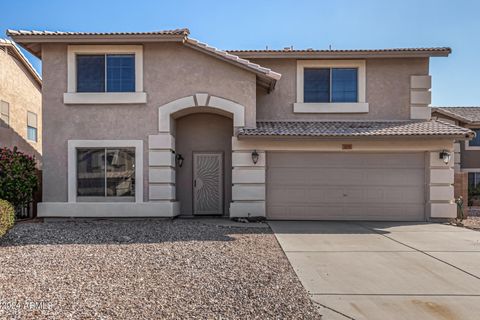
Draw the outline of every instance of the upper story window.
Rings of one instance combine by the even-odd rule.
[[[480,149],[480,129],[470,129],[476,133],[476,137],[466,143],[466,147],[467,151],[469,148],[467,147],[474,147],[469,149]]]
[[[4,101],[0,101],[0,127],[9,127],[9,103]]]
[[[313,102],[358,102],[358,68],[304,68],[304,102],[308,103]]]
[[[76,56],[77,84],[77,92],[135,92],[135,54],[116,54],[86,55],[80,54]]]
[[[143,90],[143,46],[139,45],[73,45],[68,46],[67,59],[67,64],[68,80],[67,91],[64,95],[64,104],[141,104],[146,103],[146,94]]]
[[[366,101],[366,64],[365,60],[297,60],[297,101],[294,105],[294,112],[299,113],[364,113],[368,112],[368,104]]]
[[[27,112],[27,139],[31,141],[37,142],[38,140],[38,134],[37,136],[38,128],[37,130],[38,125],[37,114],[36,114],[32,112]]]

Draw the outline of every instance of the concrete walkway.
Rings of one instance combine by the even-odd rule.
[[[435,319],[480,319],[480,232],[441,224],[423,223],[353,222],[310,222],[275,221],[269,223],[292,266],[314,301],[322,306],[323,319],[420,319],[424,320]]]

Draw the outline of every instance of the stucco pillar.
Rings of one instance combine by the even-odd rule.
[[[175,156],[174,152],[175,144],[174,137],[168,133],[160,133],[157,135],[150,135],[148,144],[149,152],[149,164],[148,168],[149,184],[149,201],[160,202],[165,203],[166,210],[170,210],[171,215],[174,216],[179,214],[179,204],[176,200],[175,181]]]
[[[230,217],[264,217],[266,214],[265,197],[266,189],[265,185],[266,177],[266,152],[261,150],[256,150],[259,155],[258,161],[255,165],[252,160],[252,152],[255,150],[235,150],[236,138],[232,138],[232,202],[230,206]]]
[[[427,174],[427,214],[429,218],[456,218],[456,205],[454,201],[454,168],[453,170],[454,158],[453,153],[449,163],[445,164],[439,156],[440,150],[432,152],[427,152],[427,164],[426,168]]]

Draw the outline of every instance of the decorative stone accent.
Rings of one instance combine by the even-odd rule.
[[[411,112],[410,119],[418,119],[429,120],[431,117],[431,111],[429,105],[431,102],[431,76],[427,75],[415,75],[411,76],[410,83],[410,96]]]
[[[266,178],[266,153],[263,151],[256,150],[259,155],[257,163],[253,164],[252,153],[255,150],[236,150],[237,141],[234,137],[232,140],[232,149],[234,150],[232,154],[232,164],[233,168],[232,175],[232,202],[230,206],[230,217],[257,217],[266,215],[266,206],[265,202],[266,188],[265,182]]]
[[[171,133],[171,117],[173,114],[182,110],[194,107],[209,107],[232,114],[233,116],[234,127],[241,127],[245,126],[245,110],[244,106],[229,100],[220,97],[212,96],[207,93],[198,93],[194,95],[181,98],[166,104],[159,107],[159,132],[167,133]]]
[[[149,139],[149,201],[159,203],[164,203],[166,204],[162,207],[169,212],[165,213],[170,216],[174,216],[178,215],[180,211],[179,204],[176,200],[175,183],[175,169],[176,165],[174,149],[175,147],[175,140],[173,136],[168,133],[161,133],[157,135],[150,135],[148,141]]]

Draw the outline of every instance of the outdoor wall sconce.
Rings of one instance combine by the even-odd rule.
[[[450,161],[451,157],[451,153],[450,153],[446,150],[444,150],[439,153],[439,158],[442,159],[445,164],[448,164]]]
[[[182,167],[184,159],[182,155],[181,154],[177,154],[176,158],[178,167]]]
[[[259,155],[257,151],[255,150],[254,150],[251,155],[253,163],[256,164],[257,164],[259,157]]]

